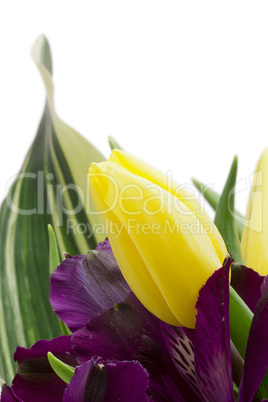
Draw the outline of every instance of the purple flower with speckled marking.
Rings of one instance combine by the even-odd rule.
[[[234,348],[230,343],[229,318],[229,272],[232,258],[226,260],[223,267],[216,271],[201,289],[196,307],[197,315],[195,330],[165,324],[147,310],[132,293],[122,277],[107,241],[99,245],[96,252],[92,252],[87,256],[78,256],[65,260],[52,275],[50,298],[52,304],[59,316],[74,333],[70,336],[57,338],[51,341],[39,341],[30,349],[18,348],[14,358],[19,362],[18,372],[11,387],[4,385],[1,401],[24,401],[47,400],[68,402],[85,400],[94,401],[182,401],[234,401],[233,379],[239,382],[242,373],[238,396],[239,402],[251,401],[256,393],[268,366],[268,332],[266,323],[268,318],[268,281],[255,272],[245,267],[238,267],[231,283],[255,313],[251,327],[243,370],[236,379],[232,372],[231,356]],[[64,384],[49,366],[46,355],[48,350],[64,361],[76,367],[75,372],[69,384]]]

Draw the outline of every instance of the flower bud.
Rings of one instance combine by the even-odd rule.
[[[268,149],[266,149],[259,160],[254,175],[253,182],[249,199],[244,227],[241,242],[241,248],[245,263],[245,265],[265,276],[268,274]]]
[[[196,312],[195,307],[199,290],[213,272],[221,267],[227,251],[223,241],[212,221],[206,216],[199,214],[197,201],[190,195],[191,200],[187,197],[188,193],[184,191],[178,193],[175,182],[171,182],[169,190],[164,175],[135,158],[123,152],[115,150],[112,154],[110,161],[97,164],[92,164],[89,170],[90,192],[96,208],[105,227],[116,259],[123,274],[130,287],[145,307],[162,320],[173,325],[184,326],[194,329]]]

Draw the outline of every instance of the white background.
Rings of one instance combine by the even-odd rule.
[[[194,176],[207,183],[212,183],[217,191],[221,191],[233,157],[237,153],[239,157],[239,179],[248,178],[253,172],[259,156],[268,144],[268,1],[249,2],[227,1],[127,1],[62,1],[56,0],[36,1],[11,1],[1,1],[0,15],[0,201],[4,197],[10,177],[18,172],[28,149],[33,141],[43,109],[45,94],[39,73],[30,57],[31,46],[40,32],[46,35],[52,48],[57,112],[64,120],[91,141],[108,157],[109,151],[107,136],[112,135],[127,150],[165,171],[171,169],[178,182],[186,183]],[[248,195],[248,189],[238,195],[238,207],[244,213]]]

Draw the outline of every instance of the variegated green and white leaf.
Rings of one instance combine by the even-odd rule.
[[[88,194],[87,183],[87,171],[92,161],[99,162],[105,159],[97,149],[58,117],[54,109],[53,98],[54,88],[51,75],[52,67],[49,45],[45,37],[40,35],[33,48],[32,55],[45,84],[47,95],[47,101],[36,137],[26,157],[20,173],[11,188],[1,207],[0,214],[0,270],[1,274],[0,291],[0,376],[9,383],[14,375],[13,354],[17,345],[29,347],[38,339],[50,339],[61,334],[57,317],[53,312],[48,299],[49,265],[49,245],[47,225],[52,224],[56,235],[60,253],[66,250],[71,254],[86,253],[89,248],[95,248],[96,244],[105,237],[101,224]],[[89,236],[95,228],[95,235]]]

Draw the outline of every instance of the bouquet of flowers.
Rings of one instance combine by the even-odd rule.
[[[112,151],[108,161],[85,139],[59,119],[54,108],[51,54],[47,40],[42,35],[34,45],[32,54],[45,84],[47,97],[44,113],[34,142],[28,153],[19,176],[2,205],[0,215],[0,259],[1,263],[0,304],[0,351],[1,401],[76,401],[237,401],[241,402],[268,400],[268,207],[268,150],[264,151],[257,165],[245,219],[235,209],[235,192],[237,161],[235,157],[221,196],[195,179],[193,183],[216,211],[214,223],[192,193],[159,171],[122,149],[113,138],[108,138]]]

